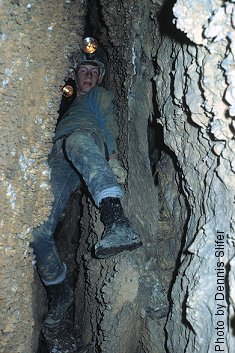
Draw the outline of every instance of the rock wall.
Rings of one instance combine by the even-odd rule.
[[[96,349],[105,352],[113,353],[142,351],[162,352],[164,348],[164,327],[167,303],[166,294],[170,282],[159,272],[161,252],[158,246],[159,237],[164,238],[158,228],[159,213],[158,208],[158,190],[154,184],[149,157],[148,144],[148,121],[152,116],[152,89],[151,78],[153,74],[153,68],[151,60],[151,50],[153,46],[153,35],[154,21],[148,21],[151,13],[151,2],[147,2],[147,9],[142,7],[141,1],[117,2],[100,1],[98,10],[92,9],[91,16],[94,20],[94,13],[99,14],[96,25],[93,20],[95,31],[100,31],[100,39],[106,49],[107,75],[104,84],[116,93],[118,108],[119,136],[119,158],[128,172],[128,179],[125,185],[126,193],[123,203],[124,208],[141,235],[144,245],[141,249],[106,260],[99,261],[91,256],[90,249],[102,232],[102,226],[98,220],[98,214],[90,202],[84,208],[83,223],[82,231],[84,235],[84,239],[79,247],[78,258],[80,273],[77,289],[78,301],[78,325],[80,320],[82,338],[87,343],[93,339],[96,343]],[[172,238],[169,228],[164,227],[165,235]]]
[[[96,1],[3,1],[1,7],[3,27],[1,31],[1,125],[2,137],[0,157],[1,169],[1,269],[2,293],[1,327],[2,337],[0,352],[8,353],[17,352],[36,352],[39,327],[32,328],[34,298],[32,292],[33,277],[32,256],[29,246],[31,229],[44,221],[49,212],[52,199],[47,161],[61,97],[59,87],[63,82],[85,29],[98,36],[104,49],[103,56],[109,73],[104,82],[117,95],[119,129],[119,158],[128,172],[123,205],[143,239],[144,246],[133,253],[126,253],[111,259],[99,261],[92,257],[92,247],[102,232],[98,211],[89,199],[88,193],[83,197],[82,217],[80,227],[81,236],[77,256],[78,280],[76,288],[75,324],[85,343],[93,341],[97,351],[111,353],[214,352],[216,344],[228,352],[233,352],[234,294],[234,224],[232,218],[234,199],[234,184],[232,180],[234,169],[234,138],[234,1],[179,1],[173,6],[173,2],[157,0],[139,1],[104,0]],[[149,132],[151,124],[156,142],[151,146]],[[161,134],[160,123],[163,128],[163,142],[158,139]],[[90,15],[84,17],[87,7]]]
[[[59,85],[63,85],[71,61],[69,57],[78,47],[82,33],[84,7],[80,4],[80,13],[76,10],[74,2],[70,1],[13,1],[1,1],[0,7],[1,17],[1,35],[0,39],[1,51],[0,69],[1,73],[1,123],[1,148],[0,155],[1,173],[0,182],[1,221],[0,225],[1,235],[1,342],[0,352],[11,352],[32,353],[33,324],[32,309],[32,256],[29,246],[31,232],[32,228],[44,221],[50,209],[52,196],[50,192],[49,173],[47,162],[47,155],[51,148],[51,142],[61,97]]]
[[[234,1],[184,1],[178,0],[173,9],[176,27],[185,32],[190,41],[185,37],[184,42],[173,44],[166,60],[166,43],[169,39],[164,40],[158,51],[157,61],[161,69],[161,74],[156,77],[157,91],[163,93],[156,98],[161,111],[160,120],[163,126],[165,142],[176,155],[182,174],[182,186],[190,207],[190,215],[187,225],[186,235],[183,239],[180,264],[171,295],[172,306],[167,325],[168,338],[167,345],[169,352],[183,351],[188,352],[212,352],[217,351],[234,352],[234,234],[234,97]]]

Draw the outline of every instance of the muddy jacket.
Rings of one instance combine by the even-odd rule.
[[[114,98],[112,93],[102,87],[97,86],[88,93],[82,96],[76,97],[71,105],[57,126],[54,138],[55,141],[64,136],[68,135],[76,130],[80,129],[100,131],[103,137],[108,150],[109,156],[117,151],[116,142],[117,133],[116,116],[116,107],[114,103]]]

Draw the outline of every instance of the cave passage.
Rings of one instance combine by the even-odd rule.
[[[97,227],[96,219],[98,214],[90,204],[88,191],[84,185],[72,196],[68,206],[55,234],[56,241],[61,258],[67,264],[69,280],[75,291],[76,297],[75,303],[69,310],[66,320],[59,328],[44,330],[40,334],[37,353],[89,353],[102,352],[99,341],[96,336],[99,336],[99,322],[95,323],[97,312],[101,311],[98,295],[92,299],[90,291],[91,280],[89,276],[89,261],[93,262],[87,254],[91,249],[91,244],[95,242],[96,235],[92,227]],[[165,268],[160,268],[157,258],[157,253],[151,248],[148,255],[149,261],[153,262],[153,269],[159,273],[153,275],[152,282],[156,281],[157,292],[153,293],[148,279],[144,279],[140,287],[146,295],[147,291],[154,299],[153,307],[149,306],[146,311],[150,318],[158,318],[165,321],[170,307],[166,297],[170,295],[170,288],[172,284],[180,243],[180,239],[174,241],[174,220],[166,200],[166,190],[170,185],[164,183],[164,179],[168,173],[173,179],[169,182],[174,184],[176,199],[181,196],[175,181],[175,177],[178,172],[174,154],[164,143],[163,128],[158,121],[160,113],[156,103],[152,100],[152,113],[145,126],[145,147],[148,159],[147,168],[150,172],[152,184],[159,202],[159,209],[155,208],[156,214],[159,214],[159,230],[169,237],[168,244],[164,237],[157,242],[164,251],[168,246],[167,255],[172,258]],[[128,105],[125,97],[129,94],[124,87],[123,64],[122,58],[115,55],[112,43],[106,38],[105,45],[101,45],[101,52],[108,68],[104,82],[104,87],[109,88],[110,83],[115,90],[119,108]],[[103,33],[107,31],[104,21],[99,1],[92,0],[87,2],[87,11],[84,28],[84,36],[94,36],[102,43]],[[118,114],[121,137],[119,141],[120,154],[124,166],[128,165],[126,148],[125,144],[127,140],[127,124],[124,120],[123,115]],[[74,99],[75,93],[71,98],[63,97],[58,112],[58,122]],[[137,338],[130,353],[135,353],[147,352],[147,343]],[[37,281],[37,286],[41,295],[40,303],[43,307],[38,307],[39,316],[46,311],[46,303],[45,294]],[[92,334],[89,344],[83,342],[84,331],[90,325]],[[116,76],[115,83],[110,81],[109,71],[112,66],[115,60],[115,71],[111,76]],[[92,301],[96,301],[96,305],[87,314],[87,298]],[[163,347],[165,342],[164,323],[157,328],[162,331],[160,335]],[[156,57],[147,64],[156,70]],[[70,79],[64,83],[75,87],[75,83]],[[152,84],[152,96],[156,95],[156,86]],[[127,106],[122,112],[127,120]],[[145,295],[141,294],[141,301],[146,302]],[[115,275],[110,274],[110,278]]]
[[[1,308],[1,350],[5,353],[133,353],[214,352],[216,342],[224,352],[234,352],[235,282],[234,233],[234,119],[235,111],[234,46],[234,0],[220,1],[202,0],[46,0],[1,0],[1,51],[0,70],[2,78],[0,90],[1,108],[0,188],[1,214],[0,228]],[[35,257],[31,247],[34,230],[48,220],[52,208],[54,180],[48,157],[51,152],[57,124],[71,102],[62,96],[61,89],[65,83],[74,83],[69,75],[79,52],[83,37],[88,35],[99,39],[100,59],[105,64],[106,72],[102,85],[113,93],[116,100],[118,129],[117,158],[128,175],[123,184],[122,208],[140,236],[143,246],[131,252],[124,252],[109,259],[96,259],[93,255],[94,246],[101,239],[104,229],[99,212],[84,185],[72,195],[55,235],[61,257],[68,267],[68,278],[75,291],[75,302],[68,312],[64,324],[53,331],[42,331],[42,322],[47,309],[46,291],[40,280],[35,267]],[[220,256],[216,255],[217,240],[223,243]],[[222,294],[220,303],[215,300],[219,285]],[[216,330],[218,318],[223,324],[220,330]],[[221,315],[216,315],[219,303],[221,307]]]

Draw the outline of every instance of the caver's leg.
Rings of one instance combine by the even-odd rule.
[[[80,183],[80,178],[76,170],[63,157],[62,148],[62,140],[54,146],[49,158],[49,165],[51,169],[51,182],[54,199],[51,212],[47,220],[33,231],[33,240],[32,245],[36,259],[36,264],[40,277],[46,288],[50,304],[49,303],[50,309],[45,318],[44,323],[46,325],[54,325],[59,323],[63,318],[66,311],[73,301],[73,291],[69,286],[66,279],[66,265],[62,263],[56,247],[53,235],[60,217],[67,203],[72,192],[76,190]]]
[[[95,253],[97,257],[102,258],[115,255],[125,250],[134,250],[142,245],[139,236],[124,213],[120,200],[123,195],[121,188],[107,161],[104,156],[104,145],[101,136],[97,133],[86,131],[76,131],[67,137],[65,141],[65,151],[68,158],[74,166],[81,174],[96,204],[101,209],[101,219],[105,226],[105,231],[103,235],[103,239],[98,242],[95,246]]]

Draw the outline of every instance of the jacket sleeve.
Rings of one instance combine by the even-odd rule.
[[[116,103],[113,94],[109,91],[99,86],[98,103],[98,122],[103,133],[104,138],[107,145],[109,156],[117,151],[117,147],[116,140],[118,136],[118,131],[116,111]]]

